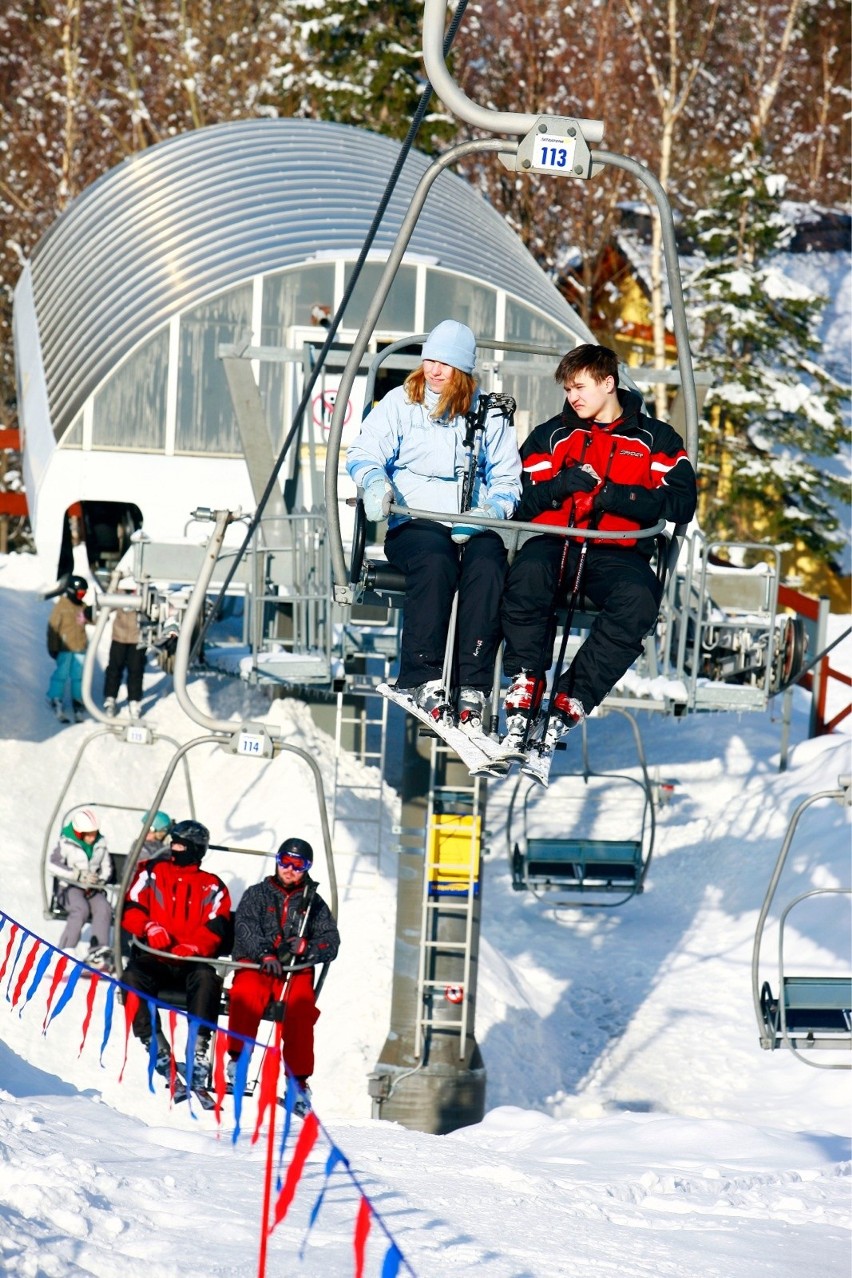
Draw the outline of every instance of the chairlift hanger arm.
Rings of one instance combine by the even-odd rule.
[[[476,105],[462,92],[447,70],[443,46],[445,21],[447,9],[446,0],[425,0],[422,38],[424,63],[429,80],[436,94],[449,110],[460,119],[492,133],[499,132],[521,135],[526,134],[534,125],[538,117],[534,114],[496,111]],[[593,120],[577,120],[587,141],[597,143],[603,139],[604,127],[602,122]]]
[[[345,411],[362,358],[366,350],[431,187],[444,170],[466,156],[487,152],[505,152],[517,146],[502,139],[475,140],[457,145],[436,159],[421,177],[387,260],[385,267],[354,342],[340,380],[329,430],[325,476],[326,515],[328,524],[330,557],[335,601],[344,604],[351,603],[351,593],[343,549],[338,502],[338,466]]]

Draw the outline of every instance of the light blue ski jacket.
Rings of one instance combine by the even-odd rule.
[[[363,421],[360,434],[347,451],[346,469],[354,483],[360,487],[376,472],[383,474],[394,488],[394,501],[416,509],[459,514],[465,467],[465,419],[462,415],[437,421],[430,416],[438,401],[438,394],[426,388],[424,405],[409,402],[403,386],[391,389]],[[521,487],[521,466],[516,435],[512,424],[495,410],[488,415],[478,458],[471,509],[491,501],[506,519],[512,515],[519,499]],[[387,525],[391,528],[405,521],[407,517],[392,512]]]

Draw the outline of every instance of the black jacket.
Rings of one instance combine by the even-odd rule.
[[[306,875],[300,884],[288,891],[276,876],[271,876],[247,889],[238,904],[235,916],[235,937],[233,957],[258,962],[266,956],[273,955],[288,961],[292,955],[285,942],[299,934],[305,907],[305,892],[309,884],[315,890],[314,882]],[[333,915],[324,900],[314,891],[311,896],[307,921],[303,933],[309,945],[299,963],[317,964],[332,961],[337,955],[340,942],[339,934]]]

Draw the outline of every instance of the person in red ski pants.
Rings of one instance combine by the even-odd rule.
[[[237,1062],[245,1045],[240,1036],[254,1040],[264,1011],[270,1001],[285,1001],[282,1029],[282,1056],[288,1072],[295,1077],[302,1090],[298,1108],[307,1113],[310,1097],[308,1081],[314,1069],[314,1026],[319,1015],[314,994],[313,966],[334,960],[341,942],[334,917],[308,874],[314,858],[310,843],[292,836],[282,843],[277,853],[275,873],[247,889],[240,901],[235,914],[234,959],[252,965],[236,972],[230,994],[228,1050],[231,1058],[227,1068],[229,1082],[234,1085]],[[292,963],[300,970],[287,972]]]

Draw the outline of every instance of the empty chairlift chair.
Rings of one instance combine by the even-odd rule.
[[[522,834],[515,840],[512,834],[513,817],[519,793],[527,778],[520,777],[512,797],[507,820],[513,889],[530,892],[552,905],[617,906],[642,892],[653,849],[655,831],[654,788],[647,771],[638,727],[632,714],[615,707],[606,714],[622,714],[632,729],[640,763],[634,775],[626,772],[599,772],[590,767],[588,753],[588,722],[582,725],[583,771],[559,776],[545,793],[534,781],[528,784],[522,798]]]
[[[805,1063],[819,1068],[852,1069],[852,1062],[824,1057],[822,1051],[849,1052],[852,1047],[852,976],[848,959],[843,973],[789,975],[785,953],[785,930],[789,914],[806,901],[818,900],[827,907],[831,898],[845,897],[852,899],[852,887],[814,889],[799,894],[786,905],[778,920],[778,976],[776,994],[767,980],[761,982],[760,966],[761,948],[771,908],[801,816],[808,807],[822,799],[833,798],[843,806],[852,805],[852,780],[845,774],[838,779],[838,789],[818,792],[800,803],[791,817],[766,894],[757,925],[752,958],[752,989],[761,1047],[768,1051],[784,1046]]]

